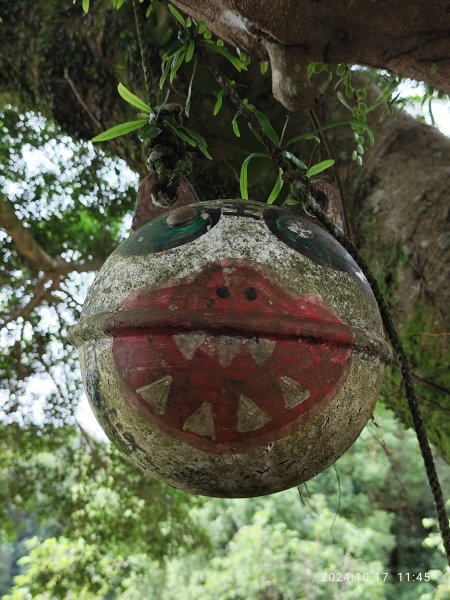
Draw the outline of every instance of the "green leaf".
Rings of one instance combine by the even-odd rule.
[[[299,141],[309,140],[313,140],[317,142],[318,143],[320,143],[320,138],[314,133],[305,133],[296,136],[292,138],[286,143],[286,147],[295,143]]]
[[[206,141],[204,137],[196,132],[183,126],[180,126],[180,129],[188,135],[194,140],[196,145],[200,151],[204,154],[206,158],[212,160],[212,156],[210,154],[208,150]]]
[[[90,0],[82,0],[82,8],[84,12],[84,13],[88,13],[90,4]]]
[[[372,130],[366,122],[359,119],[353,118],[349,118],[335,121],[327,123],[320,128],[317,133],[339,126],[349,125],[353,128],[361,128],[366,132],[369,139],[373,146],[375,141],[374,135]]]
[[[336,68],[336,73],[339,77],[343,77],[346,73],[347,69],[346,65],[341,63],[342,64],[338,64]]]
[[[207,30],[207,27],[205,22],[203,21],[199,21],[197,26],[198,28],[198,34],[201,35]]]
[[[280,137],[280,146],[282,142],[284,137],[289,120],[289,115],[287,115],[285,121],[285,122],[282,129]]]
[[[255,115],[259,122],[263,130],[266,134],[271,140],[272,142],[278,146],[280,143],[278,136],[268,118],[260,111],[253,105],[247,102],[246,104],[250,111]],[[257,131],[253,133],[258,137]]]
[[[153,0],[151,0],[151,1],[146,11],[145,15],[147,19],[149,18],[152,12],[154,7],[154,3]]]
[[[174,41],[176,42],[173,42],[166,52],[163,54],[163,58],[165,61],[173,57],[180,49],[184,47],[184,44],[178,40]]]
[[[163,70],[161,78],[159,83],[160,89],[162,89],[170,72],[171,64],[171,60],[167,60],[163,62]]]
[[[337,93],[337,97],[340,102],[349,110],[351,111],[353,110],[352,108],[345,99],[341,92],[339,90]]]
[[[331,81],[333,76],[333,72],[331,71],[330,73],[329,71],[326,79],[322,84],[319,89],[319,90],[320,95],[323,95]]]
[[[288,151],[284,151],[283,150],[282,155],[286,158],[296,166],[301,169],[307,170],[307,165],[303,162],[297,157],[295,155]]]
[[[271,205],[272,204],[273,204],[278,197],[281,191],[284,184],[283,178],[282,177],[283,173],[282,169],[279,169],[278,176],[274,186],[267,200],[267,204]]]
[[[138,97],[127,89],[121,82],[118,86],[118,91],[120,95],[126,102],[145,113],[153,113],[151,107]]]
[[[183,64],[186,53],[186,49],[184,48],[179,51],[179,53],[174,56],[172,60],[170,72],[170,76],[169,78],[171,84],[174,80],[178,71],[182,65]]]
[[[154,125],[147,125],[142,128],[142,129],[138,136],[140,140],[140,141],[145,142],[157,137],[162,130],[158,127]]]
[[[197,58],[196,56],[189,83],[187,96],[185,106],[185,112],[186,116],[189,116],[191,100],[192,88],[195,75],[198,62]]]
[[[195,45],[194,41],[191,39],[189,42],[187,50],[185,59],[186,63],[188,63],[192,60],[193,54],[194,56]]]
[[[362,88],[358,90],[357,91],[356,93],[358,101],[359,100],[363,100],[367,98],[367,90],[366,88]]]
[[[183,16],[182,15],[175,6],[169,3],[168,8],[171,14],[173,15],[183,28],[187,27],[186,26],[186,22]]]
[[[319,173],[320,173],[334,165],[335,161],[334,159],[329,159],[320,162],[312,166],[307,170],[306,175],[309,177],[311,177]]]
[[[286,147],[296,142],[303,140],[313,139],[319,143],[321,139],[316,136],[319,133],[338,126],[344,126],[348,125],[354,128],[360,128],[365,131],[372,145],[374,144],[374,135],[371,129],[367,123],[359,119],[353,118],[348,118],[327,123],[320,128],[311,133],[301,134],[293,138],[286,143]]]
[[[297,200],[292,198],[289,198],[284,201],[283,205],[286,205],[291,206],[300,204],[301,203]]]
[[[92,142],[100,142],[105,141],[128,134],[142,127],[148,123],[148,119],[141,119],[139,120],[133,121],[120,124],[111,128],[100,134],[92,139]]]
[[[184,141],[193,147],[197,147],[195,142],[191,137],[187,135],[180,129],[176,127],[171,124],[168,124],[169,127],[177,137]]]
[[[235,68],[239,72],[247,70],[247,66],[237,57],[232,55],[226,48],[222,46],[218,46],[211,40],[202,40],[202,44],[206,46],[209,50],[217,54],[219,54],[226,58]]]
[[[238,124],[237,119],[240,113],[238,112],[235,116],[232,121],[232,128],[234,133],[236,137],[241,137],[241,135]]]
[[[263,76],[267,73],[269,66],[269,61],[261,61],[260,64],[260,71]]]
[[[237,46],[236,51],[237,53],[241,62],[246,66],[248,66],[251,62],[251,60],[250,56],[243,51],[238,47]],[[222,46],[224,44],[223,40],[219,40],[222,42]],[[220,41],[218,40],[217,44]]]
[[[216,101],[213,112],[214,116],[216,116],[220,110],[223,102],[224,93],[225,93],[223,89],[218,92]]]
[[[248,198],[248,170],[249,162],[254,158],[271,158],[267,154],[261,153],[253,153],[247,157],[244,161],[241,168],[240,179],[240,187],[241,195],[242,199],[247,200]]]
[[[368,112],[368,107],[366,103],[364,102],[359,102],[358,105],[358,112],[359,112],[364,115]]]
[[[312,62],[310,63],[308,63],[307,70],[307,78],[310,79],[314,73],[315,71],[315,64],[317,63]]]
[[[176,127],[171,124],[168,125],[175,135],[193,147],[197,147],[208,159],[212,160],[212,158],[208,151],[206,142],[203,136],[181,125]]]

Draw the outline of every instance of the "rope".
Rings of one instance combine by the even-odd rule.
[[[153,78],[149,49],[145,40],[144,21],[142,9],[138,0],[133,0],[133,5],[136,28],[141,55],[141,60],[144,76],[145,86],[149,103],[152,108],[155,108],[157,103],[157,99],[155,90],[157,89]]]
[[[291,164],[283,155],[282,149],[271,140],[252,111],[248,108],[227,78],[217,68],[202,47],[196,48],[207,68],[228,97],[244,117],[251,128],[257,135],[274,161],[283,172],[283,178],[286,182],[294,184],[299,199],[303,204],[324,226],[328,231],[347,251],[353,258],[367,279],[377,302],[384,327],[395,353],[401,372],[407,399],[430,487],[433,497],[440,531],[448,563],[450,566],[450,533],[449,520],[442,491],[420,409],[407,356],[392,319],[389,307],[381,291],[376,279],[350,239],[338,229],[322,210],[314,197],[310,179],[298,169],[293,169]],[[154,87],[150,76],[148,52],[144,43],[142,17],[138,18],[138,0],[133,0],[147,92],[150,99]]]
[[[147,165],[149,172],[155,174],[159,183],[158,198],[158,205],[169,206],[177,201],[178,187],[182,178],[190,173],[192,166],[192,159],[186,152],[185,144],[178,139],[171,131],[171,125],[182,125],[182,108],[180,104],[164,102],[161,106],[157,106],[157,85],[153,74],[149,50],[145,35],[145,23],[143,9],[138,0],[133,0],[133,5],[136,29],[141,56],[141,61],[145,86],[149,104],[155,112],[156,118],[154,122],[163,131],[154,142],[146,143],[147,157]]]
[[[321,222],[327,229],[341,244],[354,259],[364,274],[370,285],[376,299],[385,329],[397,358],[402,376],[406,395],[428,480],[433,497],[440,531],[448,563],[450,566],[450,533],[449,520],[442,491],[425,428],[413,381],[408,359],[395,326],[387,303],[380,289],[376,279],[352,242],[328,218],[310,194],[304,198],[306,206]],[[288,181],[291,178],[286,173]]]

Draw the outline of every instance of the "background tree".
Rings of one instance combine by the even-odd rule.
[[[145,96],[131,2],[95,2],[85,14],[79,2],[0,2],[1,25],[0,92],[3,104],[0,149],[1,294],[2,348],[2,470],[5,542],[1,548],[9,587],[19,554],[29,552],[11,597],[68,597],[104,597],[119,590],[123,597],[141,597],[134,589],[153,589],[163,597],[178,597],[187,580],[190,598],[215,596],[244,598],[287,598],[299,585],[304,597],[329,597],[329,587],[300,582],[299,556],[311,559],[310,573],[331,570],[332,558],[341,552],[351,570],[417,568],[442,568],[438,550],[414,553],[426,535],[420,520],[433,514],[423,484],[417,484],[418,454],[403,455],[404,431],[392,417],[382,416],[383,438],[392,427],[393,459],[402,463],[388,476],[382,467],[388,459],[379,443],[354,448],[341,503],[362,491],[350,509],[336,517],[334,538],[320,519],[311,529],[303,525],[316,519],[311,507],[299,508],[293,492],[272,499],[245,501],[241,520],[233,521],[235,503],[208,500],[200,508],[194,498],[164,487],[136,471],[77,424],[76,410],[81,392],[76,355],[65,341],[68,328],[77,318],[91,275],[126,234],[133,208],[138,176],[146,175],[144,148],[135,136],[119,137],[100,149],[85,142],[107,128],[135,117],[116,91],[119,80],[141,97]],[[229,54],[246,67],[238,73],[220,52],[214,59],[240,92],[269,118],[278,133],[283,128],[287,110],[273,99],[272,93],[292,110],[284,139],[304,136],[289,148],[308,165],[331,158],[337,161],[327,177],[341,189],[351,235],[381,281],[412,359],[427,429],[440,455],[449,460],[449,387],[445,361],[449,331],[445,271],[450,236],[447,210],[449,141],[443,134],[402,111],[401,75],[424,79],[426,104],[443,95],[432,84],[445,91],[450,13],[437,3],[425,11],[421,3],[356,2],[250,3],[178,3],[196,18],[205,19],[213,33],[241,48],[238,54],[230,47]],[[225,97],[216,116],[221,90],[199,60],[192,91],[189,127],[205,136],[213,162],[196,151],[191,179],[200,199],[240,196],[239,173],[244,158],[262,147]],[[154,72],[178,33],[165,8],[156,3],[145,24]],[[408,426],[409,417],[395,366],[386,380],[382,398]],[[267,162],[263,170],[250,166],[250,197],[266,200],[278,172]],[[321,476],[314,504],[330,518],[337,505],[329,494],[334,470]],[[171,100],[185,100],[194,66],[191,60],[170,84]],[[266,569],[239,571],[236,565],[264,545],[272,550]],[[353,117],[369,125],[376,140],[372,149],[367,129],[354,132],[350,126],[319,131],[325,124]],[[370,598],[398,595],[398,585],[373,583]],[[222,512],[231,516],[220,525],[225,534],[219,539],[210,526]],[[367,536],[366,548],[348,548],[342,540]],[[372,465],[375,450],[378,469],[356,474],[356,464]],[[141,584],[149,556],[155,561],[151,576]],[[56,555],[73,557],[48,571]],[[417,485],[417,498],[403,497],[404,490]],[[272,568],[277,574],[274,581],[264,581],[264,572]],[[432,593],[435,583],[423,581],[423,594]],[[23,547],[22,538],[48,541]],[[125,548],[132,549],[132,565],[127,563]],[[91,569],[94,555],[105,559]],[[156,102],[163,103],[166,92],[159,91]],[[82,574],[78,580],[71,576],[77,567]],[[405,539],[414,521],[412,541]],[[395,74],[370,67],[395,69]]]

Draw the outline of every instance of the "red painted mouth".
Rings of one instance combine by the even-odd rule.
[[[185,279],[167,283],[158,288],[137,290],[128,296],[122,306],[122,310],[114,315],[107,327],[109,332],[124,335],[146,330],[170,329],[195,331],[205,330],[234,335],[263,335],[303,337],[347,346],[353,342],[353,334],[350,328],[328,309],[324,307],[319,298],[297,298],[272,281],[269,274],[256,264],[249,267],[249,262],[222,260],[214,263],[208,268]]]
[[[283,437],[328,404],[341,386],[350,364],[353,335],[352,330],[316,297],[300,298],[282,289],[267,270],[256,264],[232,260],[221,260],[185,279],[166,283],[156,288],[138,290],[129,295],[106,327],[113,336],[113,354],[130,403],[144,416],[166,431],[201,449],[212,452],[241,451]]]

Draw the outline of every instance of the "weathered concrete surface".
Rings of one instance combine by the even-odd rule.
[[[450,258],[448,208],[450,141],[434,129],[405,114],[396,114],[380,123],[377,114],[369,113],[369,123],[375,134],[375,149],[367,148],[362,169],[349,159],[355,144],[347,128],[327,131],[332,155],[335,159],[346,210],[356,244],[381,283],[389,301],[397,327],[407,347],[413,371],[420,377],[417,389],[428,434],[436,450],[450,463],[450,421],[447,416],[450,409],[448,357],[449,305],[448,267]],[[93,2],[88,15],[84,14],[79,5],[55,0],[17,0],[3,5],[2,43],[0,85],[7,99],[24,111],[41,111],[77,139],[90,139],[107,128],[130,119],[130,108],[117,93],[117,82],[122,81],[141,98],[145,95],[132,11],[125,8],[118,13],[108,2]],[[191,179],[200,199],[238,195],[239,185],[235,176],[245,156],[256,150],[253,134],[246,138],[246,127],[241,127],[242,138],[232,136],[230,122],[234,115],[233,107],[225,102],[218,117],[212,116],[217,88],[198,66],[194,88],[198,100],[191,105],[190,127],[206,137],[214,161],[196,160]],[[283,108],[271,99],[269,74],[262,78],[256,64],[240,80],[247,88],[251,101],[266,114],[280,132],[285,117]],[[147,173],[143,146],[136,136],[126,136],[108,142],[108,147],[144,177]],[[407,13],[418,4],[357,0],[347,13],[350,17],[374,9],[389,11],[400,5],[406,19],[395,22],[387,17],[384,36],[396,37],[396,24],[407,25]],[[385,388],[385,397],[404,423],[411,427],[411,416],[397,380]],[[322,123],[347,117],[330,86],[324,97],[322,110],[313,105]],[[160,68],[159,52],[164,50],[167,21],[158,18],[155,26],[148,22],[150,43],[155,52],[154,62],[156,71]],[[448,27],[443,3],[425,3],[427,16],[439,11],[438,19],[423,37],[425,41]],[[305,110],[290,117],[287,138],[312,129]],[[250,185],[257,184],[261,197],[274,186],[264,167],[251,177]],[[333,18],[341,2],[333,2],[329,18]],[[297,151],[303,160],[310,154],[301,145]],[[432,46],[414,45],[425,56]],[[133,210],[135,200],[125,199],[129,212]],[[319,76],[311,78],[318,89],[322,80]],[[331,2],[315,3],[317,11]],[[437,73],[430,80],[443,74],[439,60]],[[28,43],[30,28],[33,32],[33,44]],[[416,18],[410,26],[427,22]],[[387,55],[393,47],[389,44],[385,49]],[[250,9],[258,11],[257,2]]]
[[[306,67],[309,62],[360,64],[389,69],[401,75],[424,81],[450,93],[450,55],[448,51],[448,37],[450,29],[450,5],[444,0],[430,2],[415,0],[408,2],[397,0],[371,2],[358,0],[349,6],[349,0],[264,0],[257,2],[249,0],[174,0],[175,4],[197,19],[204,20],[216,35],[260,58],[269,56],[271,62],[274,94],[287,108],[294,109],[307,106],[313,91],[306,78]]]
[[[254,203],[215,201],[196,205],[199,216],[216,215],[210,230],[198,228],[197,237],[184,244],[164,250],[160,244],[170,244],[172,231],[165,229],[165,218],[141,227],[106,262],[90,290],[81,321],[74,331],[82,360],[85,385],[92,406],[108,436],[142,468],[174,486],[200,494],[235,497],[260,495],[278,491],[305,481],[331,464],[353,443],[374,409],[388,353],[376,304],[358,267],[332,239],[320,228],[295,214]]]

